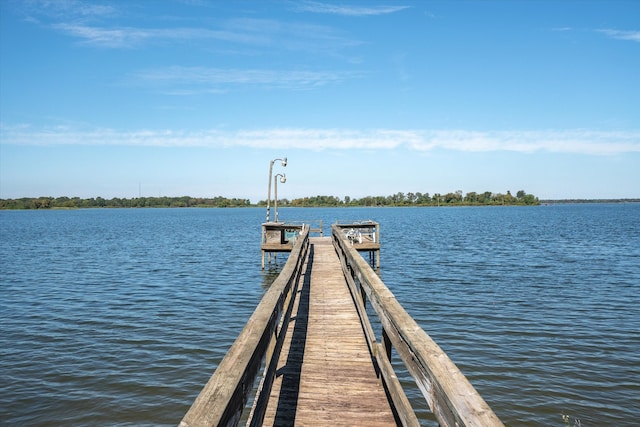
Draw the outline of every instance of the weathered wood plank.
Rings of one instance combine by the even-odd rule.
[[[358,315],[330,238],[310,238],[309,263],[300,279],[298,295],[278,366],[279,375],[273,384],[271,397],[265,414],[264,425],[301,425],[310,426],[345,425],[387,426],[397,424],[382,385],[377,377],[373,362]]]
[[[291,252],[291,251],[293,247],[293,243],[291,242],[289,243],[284,244],[276,243],[270,243],[262,244],[260,249],[266,252]]]

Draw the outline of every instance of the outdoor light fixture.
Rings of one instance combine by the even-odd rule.
[[[278,198],[277,193],[277,178],[280,177],[280,182],[285,184],[286,180],[286,175],[284,174],[277,174],[273,177],[275,178],[274,186],[274,220],[277,224],[278,220],[278,215],[277,202]]]
[[[270,211],[271,191],[271,186],[272,172],[273,164],[277,161],[281,161],[282,167],[286,167],[287,163],[287,159],[285,156],[282,160],[278,158],[270,161],[269,171],[268,190],[267,204],[266,219],[266,223],[270,222]],[[286,178],[285,181],[281,181],[286,182]]]

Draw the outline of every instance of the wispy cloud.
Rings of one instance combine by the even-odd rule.
[[[171,42],[202,42],[203,48],[211,49],[210,41],[219,41],[263,49],[267,47],[272,49],[334,54],[344,49],[360,46],[363,42],[349,37],[332,27],[316,24],[244,17],[232,18],[219,22],[216,27],[211,27],[207,24],[202,26],[174,27],[174,19],[168,19],[166,26],[151,27],[139,26],[124,26],[115,22],[112,17],[126,18],[128,14],[126,3],[118,4],[119,8],[74,0],[30,0],[22,4],[21,9],[27,20],[39,24],[77,39],[81,45],[102,48],[140,48],[149,44]]]
[[[110,5],[78,0],[28,0],[21,3],[24,12],[30,15],[45,16],[56,18],[63,18],[67,20],[90,19],[114,16],[118,14],[118,10],[115,6]]]
[[[263,45],[268,45],[294,51],[306,51],[310,50],[314,52],[325,51],[337,51],[341,49],[362,46],[363,42],[346,36],[335,28],[323,25],[297,22],[288,22],[269,19],[245,18],[230,19],[223,26],[224,30],[234,33],[244,35],[253,43]]]
[[[112,48],[119,48],[124,47],[129,48],[137,46],[143,41],[148,39],[152,36],[149,31],[129,29],[125,28],[102,28],[83,25],[79,24],[62,23],[51,26],[55,29],[77,38],[81,39],[83,44],[91,45],[99,47]]]
[[[112,129],[96,129],[87,131],[66,127],[35,129],[29,126],[2,126],[0,130],[2,144],[23,145],[94,145],[181,147],[208,147],[213,148],[236,147],[248,147],[262,149],[339,150],[384,150],[404,149],[421,152],[439,149],[467,152],[497,152],[504,151],[524,153],[546,152],[597,155],[609,155],[629,153],[640,153],[640,131],[555,130],[543,131],[502,131],[488,132],[461,130],[418,130],[372,129],[366,130],[332,129],[280,128],[230,131],[212,130],[191,131],[177,130],[155,130],[119,131]]]
[[[411,147],[417,150],[430,150],[436,148],[441,148],[469,152],[508,151],[524,153],[544,152],[601,155],[640,152],[640,132],[597,131],[591,130],[560,130],[538,131],[497,131],[493,132],[465,131],[445,131],[425,132],[423,140]]]
[[[53,29],[78,39],[80,44],[101,48],[140,48],[152,43],[174,42],[203,42],[202,47],[211,48],[207,42],[216,41],[231,43],[244,46],[303,52],[328,53],[334,54],[344,49],[360,46],[363,42],[345,37],[328,27],[317,25],[294,23],[284,23],[270,20],[248,19],[236,19],[228,22],[218,29],[212,29],[192,27],[178,28],[154,28],[87,25],[81,22],[62,22],[49,25]]]
[[[624,31],[609,29],[602,29],[597,31],[606,35],[609,37],[616,39],[629,41],[640,42],[640,31]]]
[[[296,9],[300,11],[316,13],[341,15],[348,16],[368,16],[381,15],[393,13],[409,8],[411,6],[373,6],[371,7],[331,4],[313,1],[303,1],[296,4]]]
[[[330,84],[335,84],[351,79],[360,78],[361,74],[356,72],[322,71],[286,71],[251,69],[247,70],[239,69],[225,69],[201,67],[190,67],[174,66],[164,68],[145,70],[135,73],[134,78],[146,84],[150,84],[163,88],[190,88],[193,92],[208,92],[212,90],[219,91],[222,86],[250,85],[260,87],[295,89],[309,89]]]
[[[197,28],[150,29],[130,27],[106,27],[90,26],[81,24],[59,23],[51,27],[55,29],[77,38],[81,39],[81,43],[93,46],[107,48],[133,48],[138,47],[147,42],[173,40],[173,41],[202,40],[212,39],[239,42],[252,42],[247,36],[227,31],[220,31]],[[256,37],[253,41],[257,42],[260,39]]]

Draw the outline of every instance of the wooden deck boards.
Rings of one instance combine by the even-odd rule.
[[[381,381],[377,378],[358,316],[341,270],[339,261],[329,237],[310,238],[311,247],[305,271],[301,278],[291,319],[278,365],[278,369],[265,415],[264,425],[337,426],[387,426],[396,424]]]

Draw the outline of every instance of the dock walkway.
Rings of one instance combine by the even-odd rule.
[[[388,426],[397,425],[383,386],[377,375],[358,315],[330,237],[311,237],[308,255],[299,280],[293,308],[266,411],[263,425],[298,425],[313,426],[344,425]]]
[[[288,259],[278,276],[269,287],[249,320],[181,421],[179,427],[214,426],[235,426],[245,420],[248,426],[385,426],[396,425],[418,427],[420,423],[390,360],[392,353],[401,361],[421,392],[438,423],[444,427],[505,427],[453,362],[404,309],[360,252],[370,252],[370,262],[379,266],[379,256],[371,251],[379,251],[379,227],[377,223],[368,221],[345,225],[333,224],[331,237],[309,237],[309,224],[300,225],[298,234],[291,234],[295,227],[285,224],[263,224],[263,253],[289,251]],[[369,320],[369,316],[377,316],[377,334]],[[275,238],[277,247],[270,246]]]

